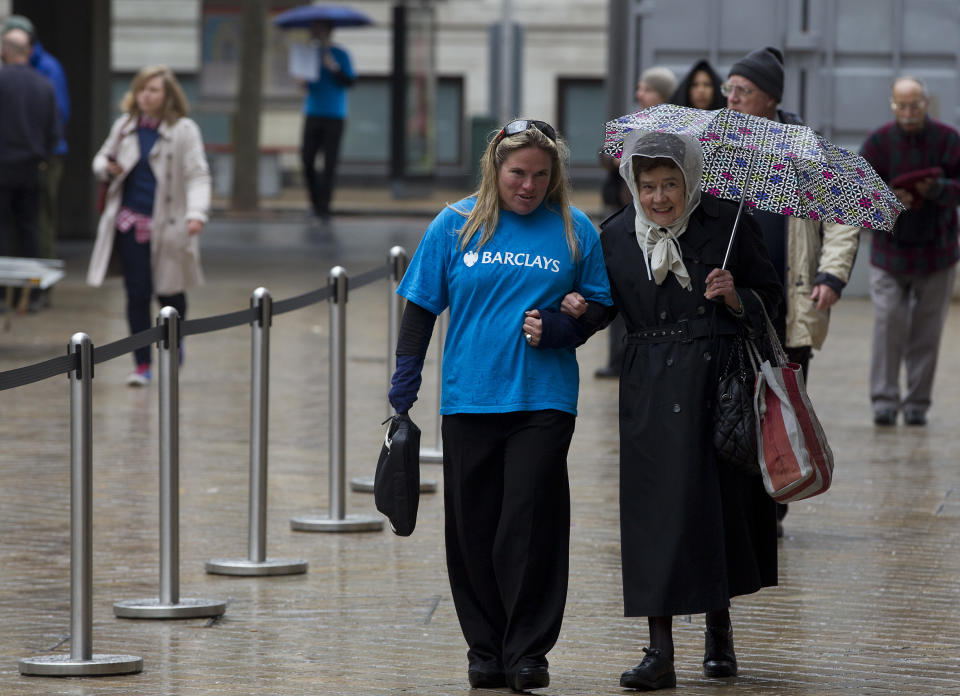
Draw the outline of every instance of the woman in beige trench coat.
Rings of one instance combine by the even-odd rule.
[[[186,313],[186,289],[203,282],[197,237],[206,222],[210,203],[210,177],[198,124],[186,116],[189,107],[174,74],[165,66],[150,66],[139,70],[122,102],[123,114],[114,123],[108,136],[93,161],[93,171],[100,180],[109,182],[105,206],[99,223],[86,281],[93,286],[101,286],[113,253],[119,254],[127,296],[127,313],[131,334],[151,327],[150,300],[155,293],[161,305],[175,306],[182,319]],[[126,379],[130,386],[142,386],[150,383],[150,347],[135,351],[136,370]]]

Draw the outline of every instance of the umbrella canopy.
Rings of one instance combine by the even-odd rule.
[[[310,28],[314,22],[327,22],[336,27],[349,27],[369,25],[373,23],[371,19],[363,13],[349,7],[328,5],[305,5],[283,12],[274,19],[274,24],[282,29],[301,28]]]
[[[862,156],[829,142],[809,127],[781,123],[725,109],[708,111],[663,104],[607,122],[603,152],[618,158],[621,154],[625,134],[635,129],[689,135],[698,138],[702,147],[704,164],[700,190],[715,196],[742,202],[747,206],[779,214],[890,231],[904,207]]]

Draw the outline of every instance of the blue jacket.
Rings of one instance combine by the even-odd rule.
[[[41,44],[37,40],[34,44],[34,49],[31,55],[30,64],[50,81],[54,88],[55,98],[59,119],[61,136],[56,145],[53,152],[54,155],[66,155],[68,148],[65,138],[67,124],[70,114],[70,100],[65,73],[59,61],[49,53],[44,50]]]

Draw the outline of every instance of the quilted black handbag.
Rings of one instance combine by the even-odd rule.
[[[377,464],[374,482],[374,495],[376,508],[389,518],[393,532],[400,536],[409,536],[414,531],[418,509],[420,484],[419,459],[421,430],[410,420],[408,414],[395,414],[391,418]]]
[[[714,410],[714,430],[713,443],[718,461],[748,475],[760,475],[753,398],[756,375],[756,349],[750,340],[739,335],[735,338],[724,372],[719,381]]]

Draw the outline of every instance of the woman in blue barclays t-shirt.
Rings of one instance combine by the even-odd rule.
[[[398,413],[406,413],[416,399],[423,363],[436,316],[449,307],[450,317],[443,358],[441,407],[444,467],[446,557],[453,598],[468,649],[468,679],[474,688],[507,686],[520,691],[549,685],[546,654],[557,640],[566,599],[570,513],[566,457],[575,424],[579,372],[573,349],[589,334],[581,323],[558,311],[563,296],[573,289],[603,306],[612,304],[597,232],[585,214],[569,205],[565,171],[566,147],[549,123],[519,119],[506,125],[489,144],[481,160],[482,181],[476,194],[444,209],[429,226],[397,291],[408,300],[399,337],[390,401]]]

